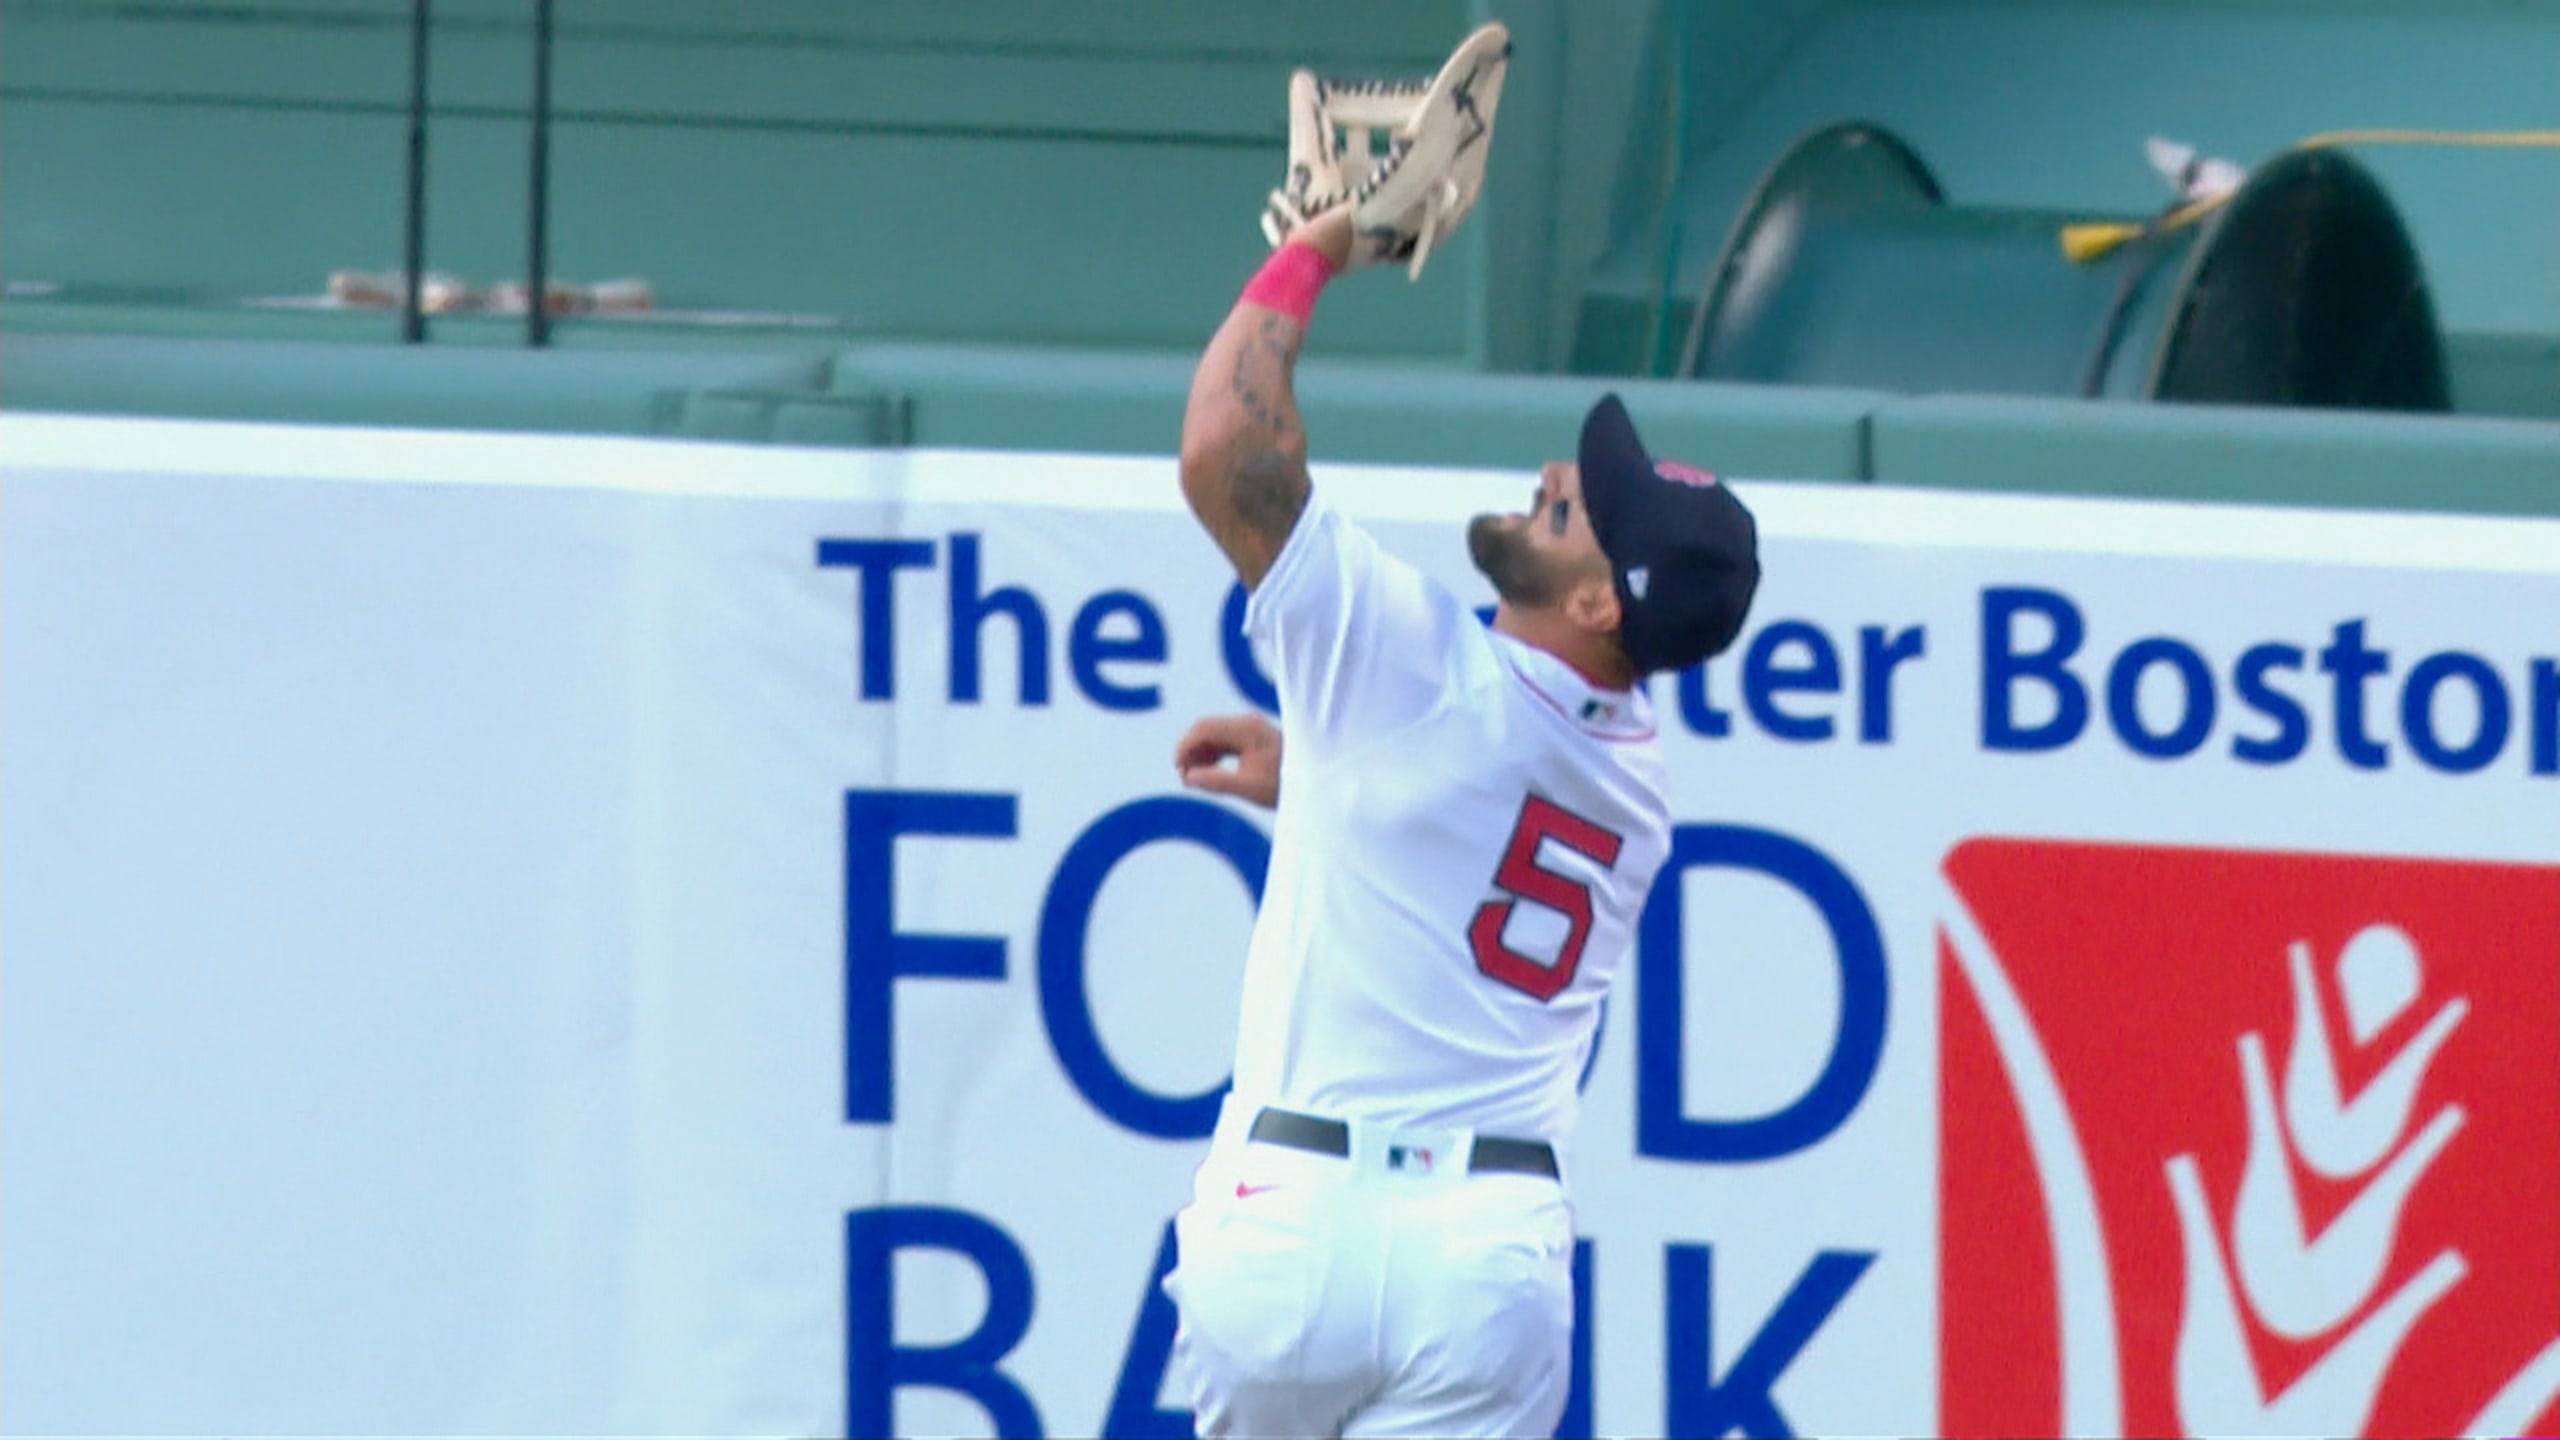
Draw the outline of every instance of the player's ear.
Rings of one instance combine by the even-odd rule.
[[[1566,613],[1580,627],[1596,633],[1614,633],[1620,625],[1621,609],[1613,578],[1604,565],[1596,574],[1586,573],[1574,583],[1565,598]]]

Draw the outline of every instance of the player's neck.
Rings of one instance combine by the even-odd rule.
[[[1592,634],[1553,609],[1526,609],[1506,601],[1499,604],[1491,628],[1558,658],[1593,688],[1609,691],[1632,690],[1636,680],[1631,664],[1613,641]]]

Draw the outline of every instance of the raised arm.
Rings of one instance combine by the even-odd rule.
[[[1250,590],[1259,584],[1289,536],[1309,495],[1306,440],[1294,394],[1293,373],[1317,290],[1348,260],[1352,238],[1350,208],[1346,204],[1308,223],[1265,265],[1208,343],[1195,373],[1181,437],[1180,480],[1187,502]]]

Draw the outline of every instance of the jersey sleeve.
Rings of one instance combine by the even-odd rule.
[[[1453,680],[1460,625],[1476,623],[1451,593],[1407,562],[1383,551],[1368,532],[1326,502],[1321,490],[1312,493],[1286,544],[1247,602],[1244,629],[1271,666],[1290,746],[1334,750],[1401,728],[1427,715],[1445,699]]]

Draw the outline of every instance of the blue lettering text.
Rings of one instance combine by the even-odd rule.
[[[1643,1002],[1637,1013],[1637,1149],[1648,1156],[1706,1162],[1762,1161],[1794,1153],[1818,1143],[1842,1125],[1868,1092],[1881,1056],[1888,1008],[1888,974],[1881,936],[1871,908],[1851,878],[1825,854],[1799,840],[1767,831],[1717,825],[1681,825],[1673,831],[1671,848],[1639,925],[1636,961]],[[1820,1074],[1802,1095],[1774,1113],[1743,1119],[1692,1119],[1682,1112],[1685,1045],[1682,877],[1687,870],[1727,867],[1759,873],[1789,885],[1813,903],[1830,931],[1841,983],[1840,1015],[1831,1050]]]
[[[2388,653],[2368,649],[2364,642],[2365,621],[2340,622],[2333,630],[2333,643],[2318,654],[2322,672],[2333,676],[2333,713],[2338,751],[2353,767],[2378,770],[2387,764],[2388,749],[2371,738],[2365,728],[2365,679],[2388,671]]]
[[[888,1206],[850,1212],[847,1221],[847,1435],[884,1436],[895,1434],[894,1397],[899,1388],[913,1386],[954,1391],[979,1403],[1000,1435],[1035,1437],[1044,1434],[1040,1415],[1022,1385],[997,1367],[1027,1333],[1035,1304],[1029,1261],[1012,1238],[992,1222],[963,1210],[924,1206]],[[937,1250],[961,1256],[976,1268],[987,1285],[988,1305],[976,1328],[958,1340],[935,1346],[901,1346],[896,1335],[895,1258],[905,1249]]]
[[[2110,667],[2108,685],[2108,719],[2122,741],[2138,754],[2155,759],[2170,759],[2192,754],[2210,734],[2216,708],[2215,683],[2208,665],[2190,646],[2168,637],[2153,637],[2128,646]],[[2140,711],[2139,696],[2143,674],[2154,665],[2165,665],[2180,678],[2179,722],[2163,734],[2149,730]]]
[[[1868,626],[1861,629],[1860,739],[1862,743],[1886,743],[1892,739],[1892,684],[1894,668],[1903,663],[1925,655],[1925,630],[1918,626],[1907,627],[1889,636],[1882,626]]]
[[[1159,685],[1130,686],[1116,683],[1102,673],[1104,663],[1164,663],[1168,654],[1165,624],[1154,606],[1133,591],[1115,590],[1096,595],[1079,610],[1072,625],[1069,649],[1070,668],[1079,688],[1098,705],[1115,711],[1140,711],[1154,709],[1162,702]],[[1135,633],[1116,637],[1104,633],[1107,621],[1126,616]]]
[[[2560,775],[2560,661],[2537,659],[2532,669],[2533,737],[2532,773],[2539,775]]]
[[[926,541],[852,540],[821,540],[817,547],[817,564],[823,567],[848,567],[857,570],[861,581],[859,605],[861,694],[866,701],[895,699],[895,622],[894,581],[897,570],[915,568],[930,569],[934,562],[934,546]]]
[[[2510,721],[2510,701],[2501,677],[2484,659],[2466,653],[2449,652],[2432,655],[2412,669],[2402,694],[2401,717],[2403,736],[2423,763],[2448,773],[2470,773],[2493,762],[2506,744]],[[2443,683],[2457,678],[2468,683],[2475,696],[2477,723],[2469,742],[2459,746],[2447,746],[2436,731],[2433,700]]]
[[[1046,616],[1037,598],[1030,591],[1010,585],[982,594],[979,535],[962,533],[951,536],[951,568],[949,598],[950,698],[955,703],[978,703],[981,695],[980,633],[987,622],[999,614],[1015,622],[1020,703],[1029,707],[1048,704],[1048,629]]]
[[[1983,593],[1982,743],[1987,749],[2014,751],[2052,750],[2071,744],[2086,726],[2089,700],[2084,687],[2066,666],[2086,638],[2083,616],[2067,597],[2045,589],[1995,588]],[[2015,719],[2013,691],[2023,681],[2044,684],[2055,698],[2051,719],[2031,727]],[[2052,626],[2052,641],[2041,650],[2020,653],[2015,632],[2017,618],[2023,614],[2039,614]]]
[[[1807,622],[1790,620],[1768,625],[1755,636],[1744,659],[1744,698],[1750,713],[1763,730],[1780,739],[1801,742],[1830,740],[1834,725],[1828,715],[1795,715],[1781,708],[1776,699],[1786,693],[1837,694],[1841,685],[1838,654],[1824,631]],[[1801,647],[1805,655],[1801,663],[1781,664],[1781,653],[1788,645]]]
[[[1776,1384],[1876,1258],[1873,1253],[1824,1251],[1816,1256],[1720,1377],[1713,1378],[1713,1250],[1705,1245],[1673,1244],[1666,1248],[1664,1286],[1666,1330],[1664,1434],[1674,1435],[1780,1437],[1794,1434],[1773,1393]]]
[[[901,934],[895,927],[895,843],[901,835],[1010,839],[1016,834],[1016,801],[1012,795],[852,791],[845,795],[846,1117],[850,1123],[885,1123],[894,1120],[893,986],[901,977],[1002,980],[1006,967],[1006,947],[1001,937]]]
[[[2306,661],[2305,652],[2296,646],[2271,643],[2254,646],[2241,655],[2234,681],[2242,704],[2276,722],[2276,733],[2271,737],[2239,736],[2233,741],[2233,754],[2245,762],[2262,765],[2285,763],[2299,757],[2307,747],[2309,731],[2307,715],[2300,703],[2272,686],[2267,679],[2268,670],[2300,671]]]
[[[1133,801],[1098,819],[1069,847],[1054,876],[1042,908],[1038,944],[1039,991],[1046,1028],[1062,1070],[1090,1104],[1113,1121],[1140,1133],[1170,1139],[1199,1139],[1212,1133],[1226,1082],[1192,1096],[1164,1097],[1137,1086],[1110,1060],[1093,1021],[1085,986],[1086,940],[1093,909],[1111,869],[1135,850],[1162,840],[1184,840],[1204,846],[1228,861],[1244,880],[1253,902],[1258,905],[1269,854],[1268,840],[1248,821],[1226,808],[1190,798],[1172,797]]]

